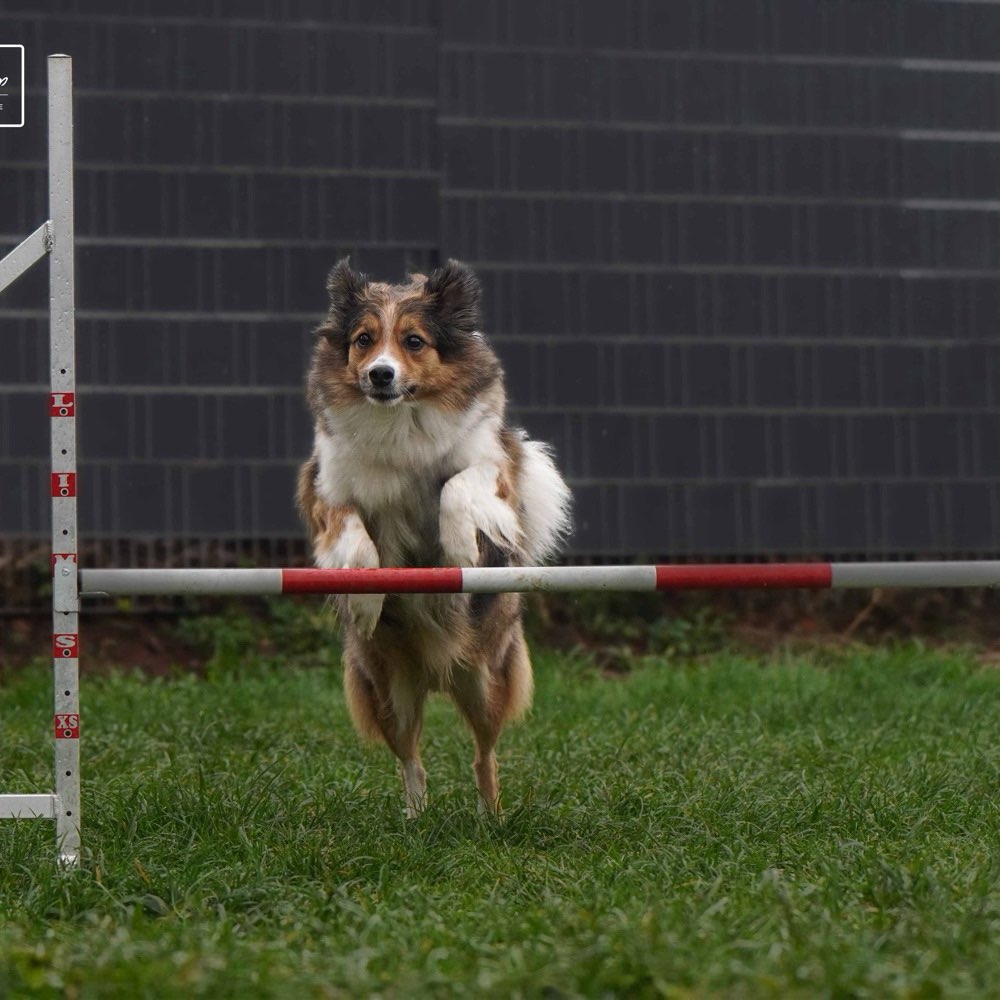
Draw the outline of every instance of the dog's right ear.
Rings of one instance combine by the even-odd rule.
[[[432,272],[425,282],[424,291],[429,302],[431,311],[441,328],[441,335],[446,340],[453,340],[457,337],[468,337],[474,334],[478,326],[481,291],[479,281],[470,267],[454,259],[449,259],[446,264]]]
[[[345,257],[338,262],[328,275],[326,287],[330,297],[330,309],[325,322],[317,329],[316,333],[332,341],[346,334],[350,317],[362,304],[368,281],[367,276],[351,270],[349,257]]]

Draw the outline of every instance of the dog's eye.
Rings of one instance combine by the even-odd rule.
[[[415,334],[409,334],[403,339],[404,346],[411,351],[419,351],[424,346],[424,342],[422,338]]]
[[[355,345],[362,348],[366,348],[371,346],[373,342],[372,338],[367,332],[363,332],[357,336],[354,342]]]

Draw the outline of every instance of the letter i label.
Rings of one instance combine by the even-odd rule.
[[[76,497],[76,473],[51,473],[51,495],[56,498],[61,497]]]

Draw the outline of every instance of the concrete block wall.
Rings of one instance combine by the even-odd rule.
[[[985,555],[1000,551],[1000,338],[1000,70],[1000,6],[956,0],[625,0],[450,0],[83,3],[10,1],[4,32],[27,46],[29,99],[26,128],[3,136],[0,235],[9,246],[44,219],[44,54],[73,53],[77,86],[77,182],[82,531],[91,538],[255,540],[299,537],[292,501],[295,466],[310,447],[302,384],[311,330],[324,311],[323,275],[346,252],[365,270],[391,279],[455,255],[477,268],[485,289],[485,325],[507,367],[514,419],[554,444],[578,498],[574,554],[607,558]],[[0,298],[0,537],[45,535],[45,274],[42,268]]]

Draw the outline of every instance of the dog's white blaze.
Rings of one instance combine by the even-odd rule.
[[[365,375],[369,374],[373,368],[380,366],[389,367],[393,372],[393,377],[398,376],[399,368],[397,360],[395,356],[388,352],[384,351],[378,357],[365,367],[364,371]]]

